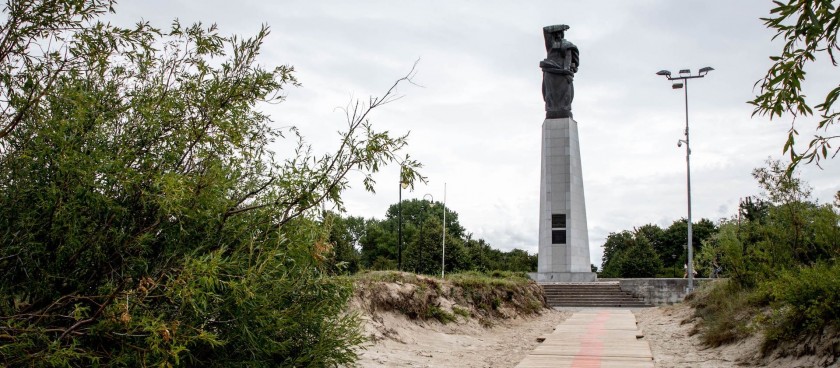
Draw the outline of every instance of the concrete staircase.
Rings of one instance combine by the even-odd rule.
[[[586,283],[547,283],[541,284],[545,294],[548,305],[552,307],[651,307],[652,305],[646,304],[643,300],[636,297],[629,293],[622,290],[617,282],[590,282]]]

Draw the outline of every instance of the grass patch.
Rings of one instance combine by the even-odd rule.
[[[429,319],[433,318],[444,324],[458,320],[454,314],[446,311],[442,309],[437,306],[432,306],[427,309],[428,313],[425,319]]]
[[[472,315],[471,314],[468,310],[460,307],[456,305],[452,307],[453,313],[464,318],[468,318]]]
[[[693,333],[699,333],[701,341],[708,346],[714,347],[730,343],[750,335],[752,331],[752,318],[759,313],[759,309],[752,297],[752,292],[741,288],[736,284],[726,279],[708,283],[701,287],[693,297],[688,301],[695,309],[695,318],[701,319]]]

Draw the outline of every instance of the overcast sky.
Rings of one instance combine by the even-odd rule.
[[[769,15],[771,1],[450,1],[270,1],[146,0],[118,3],[115,21],[126,24],[144,19],[164,29],[177,17],[182,23],[217,23],[223,34],[253,35],[263,23],[272,28],[259,61],[265,65],[294,65],[301,87],[287,90],[287,101],[268,110],[278,126],[296,125],[318,151],[325,152],[338,146],[337,131],[346,125],[342,112],[337,110],[352,99],[381,94],[419,59],[415,82],[423,87],[403,85],[398,92],[405,97],[376,111],[370,119],[378,129],[399,133],[410,132],[408,154],[424,163],[429,182],[402,196],[421,199],[427,192],[440,202],[447,182],[447,206],[458,213],[462,225],[477,238],[484,238],[495,248],[537,251],[540,167],[540,133],[544,116],[539,61],[546,57],[541,27],[556,24],[571,25],[565,37],[579,47],[581,64],[575,79],[574,119],[578,120],[592,262],[600,266],[603,242],[607,234],[650,223],[665,227],[687,214],[685,149],[676,147],[685,126],[683,90],[674,90],[656,71],[710,66],[716,69],[705,78],[689,83],[689,118],[691,127],[693,219],[732,217],[740,198],[760,192],[750,173],[769,157],[780,158],[790,119],[751,118],[754,83],[763,76],[780,46],[758,18]],[[377,175],[376,194],[366,193],[358,180],[345,196],[349,215],[381,218],[398,197],[398,167],[388,167]],[[838,190],[840,158],[819,168],[807,167],[801,173],[821,202],[829,202]],[[804,93],[818,99],[836,83],[837,70],[824,62],[809,69]],[[801,134],[813,132],[813,119],[796,121]]]

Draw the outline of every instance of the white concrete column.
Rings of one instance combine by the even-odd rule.
[[[594,281],[597,275],[590,270],[588,233],[577,122],[570,118],[544,120],[542,131],[539,242],[538,271],[537,281],[573,282]]]

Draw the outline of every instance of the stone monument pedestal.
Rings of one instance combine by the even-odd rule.
[[[539,242],[538,269],[535,276],[537,282],[588,282],[597,280],[597,273],[591,272],[587,223],[577,122],[571,118],[545,119],[542,129]]]

